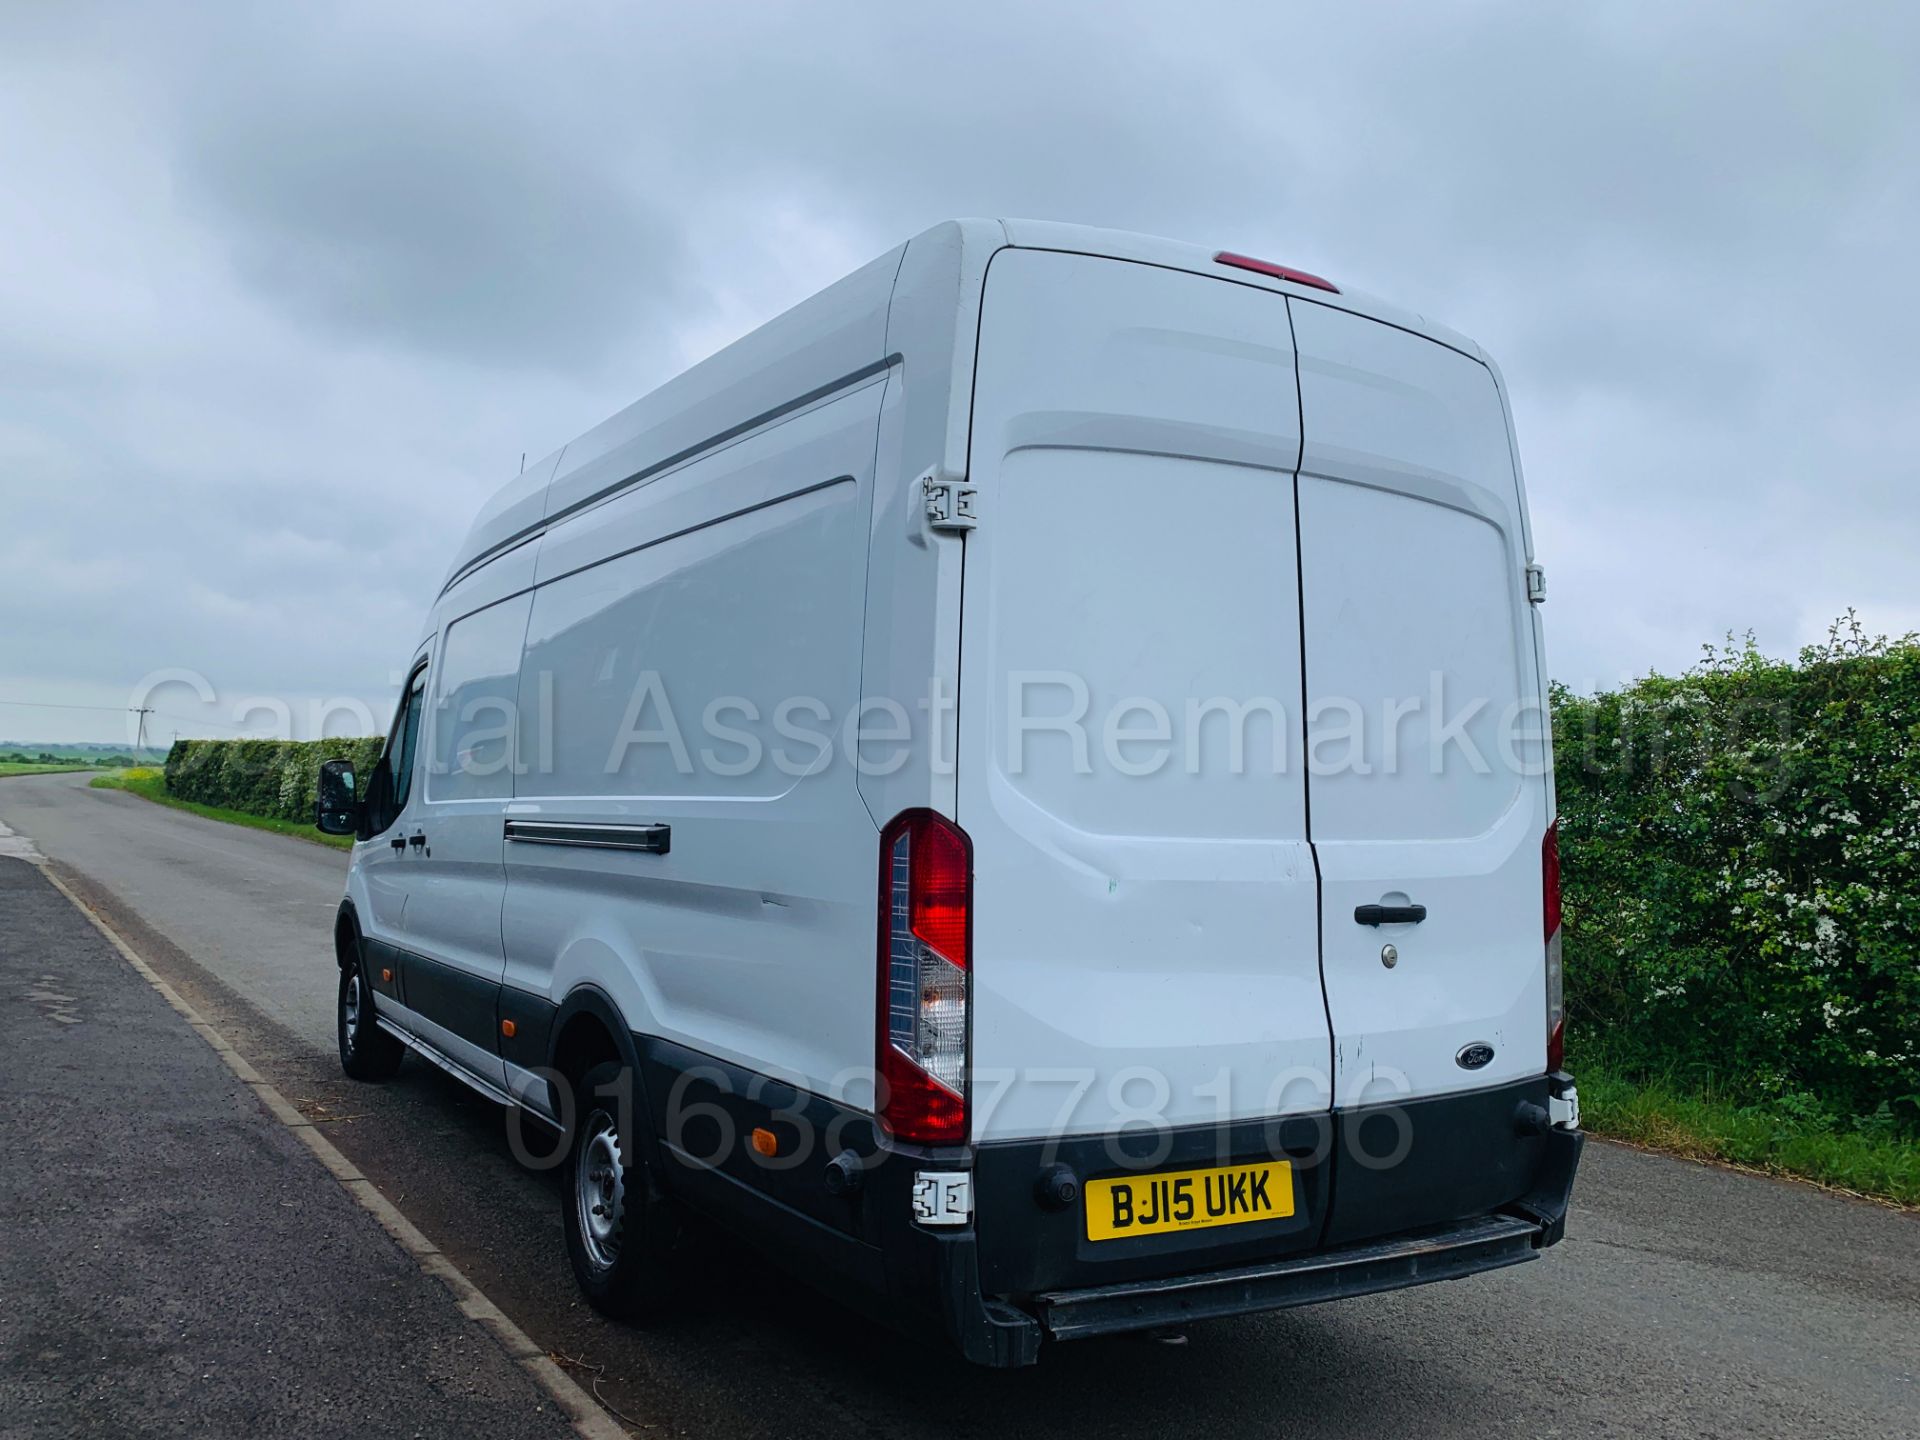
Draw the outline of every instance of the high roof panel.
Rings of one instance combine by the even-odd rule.
[[[1004,245],[1070,251],[1175,268],[1266,288],[1381,320],[1484,359],[1476,344],[1425,317],[1348,289],[1335,273],[1338,295],[1215,262],[1216,247],[1062,222],[1026,220],[959,220],[932,227],[727,346],[532,466],[503,487],[482,507],[448,574],[447,583],[552,520],[792,407],[883,363],[918,342],[946,352],[929,356],[929,370],[950,375],[971,362],[971,324],[959,324],[958,310],[975,302],[988,255]],[[965,442],[960,426],[948,449]],[[910,252],[925,259],[902,264]],[[932,399],[923,387],[917,404]]]

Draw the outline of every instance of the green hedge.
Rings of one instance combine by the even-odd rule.
[[[1581,698],[1558,688],[1553,694],[1570,1036],[1627,1072],[1699,1084],[1758,1105],[1920,1134],[1920,643],[1867,638],[1851,615],[1794,663],[1767,660],[1747,642],[1707,648],[1705,661],[1684,677],[1650,676],[1619,690]]]
[[[178,740],[171,747],[163,767],[168,791],[181,799],[276,819],[312,823],[318,771],[324,760],[339,758],[352,759],[363,786],[384,744],[379,736],[304,742],[263,740]]]

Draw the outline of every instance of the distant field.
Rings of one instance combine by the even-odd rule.
[[[0,777],[23,775],[71,772],[96,768],[98,765],[65,761],[52,763],[0,761]]]
[[[122,766],[140,762],[131,746],[119,745],[49,743],[0,739],[0,763],[19,762],[39,763],[56,762],[95,765]],[[152,756],[158,753],[149,748],[148,755]]]

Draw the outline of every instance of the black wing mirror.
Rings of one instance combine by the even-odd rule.
[[[318,775],[315,825],[324,833],[338,835],[353,835],[359,830],[361,808],[356,789],[356,777],[352,760],[336,759],[323,762]]]

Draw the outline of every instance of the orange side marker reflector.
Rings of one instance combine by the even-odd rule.
[[[778,1149],[778,1142],[773,1132],[767,1129],[757,1127],[752,1131],[751,1140],[753,1149],[760,1155],[769,1157],[776,1156]]]
[[[393,972],[391,968],[383,968],[381,973],[382,975],[382,983],[391,983],[393,979]]]
[[[504,1019],[501,1023],[502,1034],[507,1038],[513,1038],[517,1032],[516,1022],[511,1019]]]

